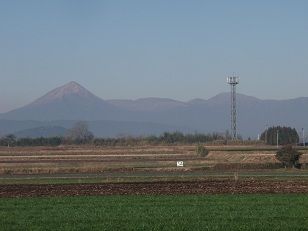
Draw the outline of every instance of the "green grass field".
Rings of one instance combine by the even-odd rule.
[[[308,195],[293,195],[211,195],[163,196],[108,196],[94,197],[90,196],[76,197],[27,198],[10,199],[6,198],[0,198],[0,230],[7,230],[308,230]]]

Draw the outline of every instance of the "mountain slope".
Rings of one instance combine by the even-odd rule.
[[[149,98],[143,98],[135,100],[108,100],[107,102],[111,104],[120,108],[125,109],[132,111],[157,111],[168,110],[179,107],[183,107],[187,106],[187,104],[183,102],[170,99],[166,98],[159,98],[151,97]]]
[[[2,115],[0,118],[4,119],[19,120],[39,120],[43,121],[50,120],[93,120],[102,119],[102,116],[112,116],[120,111],[117,108],[96,96],[75,82],[71,82],[63,86],[55,89],[30,104],[18,109],[9,112]]]

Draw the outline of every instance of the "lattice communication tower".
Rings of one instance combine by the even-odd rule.
[[[227,82],[231,87],[231,131],[232,139],[235,140],[237,139],[237,114],[236,97],[236,85],[240,84],[239,83],[239,77],[235,76],[232,76],[227,78]]]

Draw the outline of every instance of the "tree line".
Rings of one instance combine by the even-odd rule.
[[[9,135],[1,138],[0,141],[0,146],[49,146],[70,145],[74,145],[86,144],[100,146],[131,146],[135,145],[158,144],[185,144],[204,143],[224,139],[224,137],[215,133],[211,134],[184,134],[180,132],[166,132],[161,135],[157,136],[134,137],[126,136],[128,137],[106,138],[99,138],[89,137],[85,139],[79,138],[71,139],[71,137],[50,137],[28,138],[17,138],[13,135]]]
[[[266,144],[271,145],[277,145],[277,133],[278,135],[278,145],[284,145],[293,144],[297,144],[299,141],[299,136],[295,128],[288,127],[274,126],[265,130],[261,135],[260,139],[263,140]]]
[[[79,137],[56,137],[24,138],[17,138],[13,135],[9,135],[1,138],[0,141],[0,146],[48,146],[71,145],[76,145],[85,144],[99,146],[131,146],[135,145],[174,144],[187,144],[202,143],[211,142],[217,140],[223,140],[224,136],[215,133],[211,134],[184,134],[180,132],[166,132],[161,135],[157,136],[154,135],[142,137],[134,137],[126,136],[128,137],[106,138],[96,138],[93,136],[88,136],[83,138]]]
[[[93,144],[98,146],[102,146],[133,145],[144,145],[149,144],[153,145],[158,144],[189,144],[202,143],[211,142],[217,140],[223,140],[225,137],[216,133],[208,134],[201,134],[197,133],[193,134],[184,134],[180,132],[166,132],[161,135],[157,136],[153,135],[144,137],[132,137],[110,138],[97,138],[93,140]]]
[[[230,139],[228,133],[224,134],[215,133],[207,134],[198,133],[190,134],[184,134],[180,132],[166,132],[160,135],[156,135],[135,137],[130,136],[113,138],[95,138],[92,132],[89,131],[88,126],[86,122],[78,122],[70,129],[69,129],[66,135],[62,137],[56,137],[24,138],[17,138],[13,135],[8,135],[4,137],[0,138],[0,146],[48,146],[71,145],[77,145],[84,144],[100,146],[124,146],[165,144],[193,144],[200,143],[219,142],[223,144]],[[277,132],[279,135],[279,145],[295,144],[298,143],[299,139],[296,129],[288,127],[282,127],[279,126],[275,127],[271,127],[262,133],[261,138],[266,144],[273,145],[277,145]]]

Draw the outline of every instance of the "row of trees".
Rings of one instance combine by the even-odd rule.
[[[284,145],[293,144],[297,144],[299,141],[299,137],[297,132],[295,128],[287,127],[275,126],[267,129],[262,133],[260,139],[264,141],[266,144],[271,145],[277,145],[277,133],[278,135],[278,145]]]
[[[86,122],[77,122],[67,133],[64,137],[38,138],[22,138],[18,139],[13,135],[6,136],[0,139],[0,146],[55,146],[63,144],[93,144],[99,146],[135,145],[152,144],[185,144],[204,143],[222,141],[224,144],[224,141],[228,140],[228,134],[218,134],[220,133],[204,134],[197,133],[193,134],[184,134],[180,132],[166,132],[158,136],[134,137],[106,138],[95,138],[93,134],[89,130],[88,126]],[[271,127],[262,133],[261,138],[266,144],[273,145],[277,145],[277,132],[278,134],[279,145],[295,144],[298,143],[299,139],[296,129],[288,127],[282,127],[279,126],[275,127]]]
[[[170,144],[183,143],[185,144],[202,143],[210,142],[218,140],[223,140],[224,136],[217,133],[207,134],[201,134],[197,133],[193,134],[184,134],[180,132],[166,132],[161,135],[157,136],[135,137],[106,138],[94,138],[94,135],[89,131],[87,123],[83,122],[77,122],[67,133],[65,137],[37,138],[22,138],[18,139],[13,135],[9,135],[4,137],[0,139],[0,145],[3,146],[57,146],[63,144],[93,144],[99,146],[133,145],[152,144]]]
[[[58,146],[64,143],[64,138],[60,137],[53,137],[47,138],[43,137],[37,138],[22,138],[18,139],[13,135],[9,135],[0,139],[0,146],[9,146],[7,147],[14,146]]]
[[[7,136],[0,139],[0,146],[53,146],[75,144],[89,144],[99,146],[131,146],[135,145],[158,144],[185,144],[204,143],[213,141],[223,139],[223,137],[216,134],[184,134],[177,132],[171,133],[167,133],[167,132],[159,136],[135,137],[106,138],[94,138],[94,136],[88,133],[85,133],[85,136],[77,136],[55,137],[46,138],[42,137],[38,138],[22,138],[18,139],[12,135]]]
[[[221,140],[225,138],[223,136],[216,133],[210,134],[201,134],[197,133],[193,134],[184,134],[180,132],[174,132],[172,133],[166,132],[159,136],[134,137],[111,138],[98,138],[93,140],[93,144],[100,146],[105,146],[128,145],[132,145],[155,144],[187,144],[202,143],[211,142],[217,140]]]

